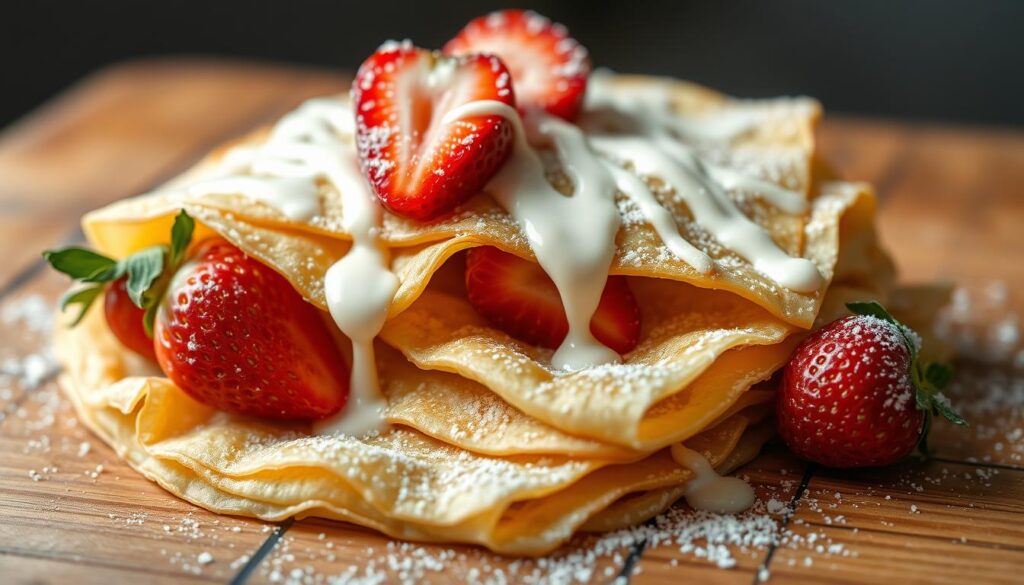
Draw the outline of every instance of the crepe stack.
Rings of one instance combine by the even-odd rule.
[[[97,309],[77,328],[61,330],[58,346],[65,367],[61,382],[82,420],[135,468],[176,495],[212,511],[276,520],[314,515],[356,523],[399,538],[479,544],[501,553],[535,555],[550,551],[581,530],[609,530],[639,523],[661,512],[685,494],[694,472],[674,459],[670,447],[680,443],[702,454],[722,474],[752,460],[773,433],[773,377],[808,330],[839,315],[846,300],[889,299],[893,274],[891,263],[879,248],[874,228],[875,196],[869,185],[839,181],[816,156],[813,131],[821,108],[806,97],[756,101],[736,100],[685,82],[605,74],[593,76],[589,100],[579,123],[597,150],[635,108],[657,109],[673,137],[709,167],[738,209],[760,226],[787,255],[811,260],[823,279],[818,289],[799,293],[780,285],[708,232],[666,178],[643,173],[635,161],[615,160],[654,194],[685,240],[714,260],[714,270],[703,274],[674,254],[628,196],[616,200],[622,220],[609,273],[626,275],[644,317],[640,344],[619,363],[566,372],[551,366],[552,351],[525,344],[490,326],[468,303],[463,283],[464,249],[487,245],[536,261],[521,227],[485,190],[447,218],[424,224],[384,213],[379,234],[400,285],[374,347],[389,430],[360,437],[317,432],[305,425],[284,426],[219,412],[196,401],[117,343]],[[273,129],[263,129],[222,148],[165,188],[88,214],[83,221],[87,238],[101,252],[118,258],[166,239],[173,218],[182,208],[197,220],[198,239],[217,233],[285,276],[329,321],[323,276],[352,246],[340,186],[317,176],[316,210],[307,218],[253,191],[198,194],[188,186],[222,174],[233,158],[272,139]],[[569,197],[574,183],[555,150],[539,148],[550,183]],[[351,113],[344,97],[328,97],[302,106],[296,116],[317,109]],[[351,126],[341,121],[323,128],[352,150]],[[768,195],[782,188],[790,199],[782,205]],[[338,332],[338,346],[350,356],[350,343]]]

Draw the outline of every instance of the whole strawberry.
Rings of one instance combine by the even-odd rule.
[[[943,364],[923,365],[918,361],[918,336],[897,321],[877,302],[848,304],[855,315],[838,320],[811,334],[795,351],[784,372],[777,403],[778,427],[783,440],[799,457],[831,467],[845,468],[889,465],[901,459],[920,446],[925,449],[924,441],[932,415],[939,414],[958,424],[967,424],[949,405],[940,390],[950,381],[951,369]]]
[[[156,321],[154,338],[157,361],[167,376],[196,400],[225,411],[280,420],[307,420],[323,418],[339,411],[346,404],[349,392],[347,367],[318,309],[304,300],[287,279],[223,239],[217,238],[203,242],[172,279]]]

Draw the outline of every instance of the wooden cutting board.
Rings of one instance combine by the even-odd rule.
[[[0,377],[0,583],[322,582],[339,575],[454,583],[501,574],[513,581],[552,574],[552,564],[502,558],[471,547],[405,546],[356,526],[313,520],[273,525],[242,518],[217,516],[172,497],[128,468],[112,451],[79,426],[59,394],[44,356],[49,339],[34,302],[53,302],[66,282],[43,269],[40,250],[81,238],[76,222],[85,211],[153,187],[186,167],[218,143],[271,120],[311,96],[347,91],[347,76],[337,72],[226,61],[170,59],[133,61],[94,74],[0,134],[0,311],[5,333],[0,341],[0,372],[31,363],[42,364],[37,385],[11,376]],[[775,544],[729,547],[737,566],[721,569],[676,545],[628,541],[601,544],[608,551],[576,576],[597,582],[670,583],[754,583],[760,574],[778,583],[845,582],[1007,583],[1024,581],[1024,367],[964,361],[961,368],[972,381],[954,399],[968,405],[975,424],[968,432],[939,425],[934,437],[938,458],[882,470],[839,472],[805,465],[775,445],[741,472],[755,485],[775,521]],[[873,181],[882,195],[880,229],[907,282],[953,281],[974,291],[995,321],[1022,309],[1024,282],[1024,134],[1007,130],[919,125],[864,119],[828,118],[821,131],[822,150],[845,177]],[[592,542],[581,539],[574,551],[594,550]],[[423,559],[447,557],[435,567]]]

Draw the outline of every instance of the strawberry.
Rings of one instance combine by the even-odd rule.
[[[950,381],[952,371],[947,365],[933,363],[925,366],[918,361],[918,337],[897,321],[876,302],[848,304],[855,315],[835,321],[808,336],[797,348],[784,370],[777,403],[778,429],[788,446],[802,458],[828,466],[841,468],[889,465],[901,459],[919,446],[926,451],[925,440],[931,416],[941,415],[958,424],[967,424],[949,405],[940,390]]]
[[[568,323],[558,290],[552,280],[538,265],[493,247],[479,247],[467,251],[465,280],[469,301],[476,311],[498,328],[512,336],[528,343],[556,349],[568,333]],[[637,345],[640,333],[641,319],[639,308],[625,278],[621,276],[610,276],[601,297],[600,303],[591,321],[591,331],[597,339],[620,354],[628,353]]]
[[[105,317],[112,332],[119,341],[129,349],[147,358],[155,359],[151,338],[154,317],[169,280],[183,260],[192,237],[195,222],[183,210],[175,219],[172,226],[169,245],[155,245],[136,252],[118,261],[90,250],[75,246],[57,250],[48,250],[42,254],[55,270],[72,277],[77,285],[62,298],[61,307],[65,309],[73,305],[79,306],[79,312],[70,325],[76,325],[100,294],[104,294]]]
[[[470,53],[488,53],[497,55],[507,64],[512,76],[513,84],[521,110],[542,109],[553,115],[572,121],[577,117],[582,107],[587,81],[591,68],[587,50],[569,35],[566,27],[532,11],[514,10],[502,10],[473,20],[443,47],[443,52],[452,56]]]
[[[349,392],[346,366],[319,311],[305,300],[285,278],[219,237],[205,241],[172,280],[155,325],[155,347],[158,362],[167,376],[196,400],[228,412],[285,420],[321,419],[339,411],[346,403]]]
[[[117,339],[129,349],[138,354],[151,360],[156,360],[152,339],[144,326],[145,310],[135,305],[129,296],[127,288],[127,277],[122,278],[108,285],[104,295],[104,309],[106,319],[111,330]]]
[[[510,154],[513,143],[513,124],[500,115],[471,116],[447,123],[443,122],[446,112],[471,101],[493,100],[515,107],[515,101],[506,67],[497,57],[476,54],[448,58],[403,42],[384,45],[361,65],[354,82],[352,91],[356,117],[356,141],[361,168],[384,205],[394,213],[421,221],[433,219],[449,211],[479,191],[498,170]]]

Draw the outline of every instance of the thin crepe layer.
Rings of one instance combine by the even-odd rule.
[[[719,260],[719,270],[709,275],[699,275],[668,251],[647,224],[635,224],[637,230],[649,232],[646,236],[637,236],[626,223],[620,231],[617,254],[610,273],[676,280],[702,288],[726,290],[755,303],[780,319],[807,329],[815,319],[839,258],[839,225],[844,212],[857,218],[858,229],[848,229],[851,239],[844,260],[874,269],[884,257],[877,244],[873,228],[874,194],[867,185],[838,182],[820,184],[811,205],[810,215],[793,253],[813,260],[825,278],[821,291],[803,296],[762,281],[767,277],[746,273],[754,269],[742,262]],[[145,196],[86,215],[82,224],[91,243],[101,252],[120,258],[147,246],[164,242],[173,216],[182,208],[205,224],[196,237],[219,233],[287,277],[308,300],[326,310],[322,276],[328,268],[348,251],[349,241],[312,233],[298,225],[286,226],[262,223],[245,215],[257,205],[252,201],[239,205],[243,211],[229,212],[212,207],[208,198],[191,200],[159,195]],[[392,317],[410,307],[428,286],[433,274],[460,250],[488,244],[532,260],[532,253],[517,227],[501,222],[491,224],[486,216],[478,216],[477,229],[424,245],[393,249],[393,268],[402,283],[389,313]],[[867,283],[878,277],[864,271],[863,277]]]
[[[799,330],[742,297],[667,279],[635,278],[629,279],[646,325],[639,346],[623,358],[623,363],[567,373],[552,370],[549,351],[519,342],[491,326],[470,306],[463,293],[446,282],[441,262],[467,240],[433,245],[448,251],[418,255],[423,262],[409,274],[438,274],[442,290],[429,287],[414,304],[388,321],[380,336],[420,368],[452,372],[485,385],[510,404],[541,421],[565,431],[643,451],[651,451],[696,434],[754,384],[766,379],[784,363],[798,340]],[[814,201],[815,214],[807,226],[808,247],[815,250],[826,279],[838,271],[845,285],[871,291],[871,298],[884,299],[891,270],[887,257],[878,250],[873,225],[874,194],[862,185],[837,183],[823,190]],[[844,253],[848,241],[858,254]]]
[[[721,413],[753,383],[769,377],[791,350],[782,342],[797,330],[782,323],[755,306],[740,299],[675,283],[650,279],[634,288],[646,322],[659,323],[621,365],[608,365],[566,374],[553,371],[549,364],[550,351],[521,343],[493,328],[475,312],[465,299],[430,290],[411,308],[387,323],[380,339],[402,351],[410,361],[421,368],[451,372],[484,385],[514,407],[561,430],[648,452],[696,434]],[[641,439],[639,425],[654,403],[686,387],[688,398],[678,409],[655,412],[654,418],[672,418],[654,423],[668,434]],[[720,356],[732,348],[743,348],[744,355],[719,367]],[[698,379],[713,369],[705,384]],[[665,303],[652,302],[659,296]]]
[[[665,450],[639,460],[617,464],[597,459],[521,455],[502,457],[478,455],[403,427],[363,440],[346,437],[315,437],[298,427],[290,428],[227,415],[197,403],[163,377],[131,376],[134,361],[106,329],[100,311],[93,310],[81,327],[60,332],[57,347],[66,368],[60,383],[73,402],[82,421],[107,442],[135,468],[176,495],[217,512],[256,516],[273,521],[290,516],[318,515],[355,522],[401,538],[478,543],[500,552],[537,555],[558,546],[590,518],[617,502],[623,514],[636,514],[620,502],[631,494],[684,486],[693,473],[675,463]],[[766,417],[769,407],[755,405],[726,418],[689,443],[716,464],[727,465],[749,426]]]
[[[429,260],[414,271],[412,262],[404,263],[404,282],[416,281],[423,288],[435,280],[423,298],[388,322],[381,339],[400,350],[420,368],[453,372],[488,387],[514,407],[547,424],[553,442],[525,440],[496,449],[472,442],[481,431],[416,419],[437,409],[412,409],[398,419],[440,439],[453,441],[452,433],[464,433],[459,439],[466,448],[494,454],[513,452],[564,452],[620,460],[688,438],[725,412],[744,391],[779,368],[796,342],[796,329],[736,295],[694,287],[668,279],[632,278],[633,285],[645,313],[645,322],[660,324],[645,331],[641,345],[626,358],[626,365],[599,368],[566,376],[550,371],[546,351],[520,344],[486,325],[464,300],[459,270],[443,274],[455,261]],[[892,272],[888,261],[878,249],[873,229],[874,195],[860,185],[835,183],[815,199],[816,218],[807,224],[807,240],[829,276],[838,262],[842,283],[855,282],[859,293]],[[237,217],[195,204],[187,208],[201,221],[201,233],[218,232],[289,278],[314,303],[322,305],[321,275],[349,247],[347,242],[298,231],[245,223]],[[94,235],[116,255],[158,241],[153,234],[166,233],[170,215],[104,224]],[[452,240],[433,245],[445,259],[465,241]],[[426,392],[418,392],[413,399],[437,402]],[[884,286],[879,284],[873,298],[884,298]],[[435,384],[459,386],[453,377]],[[847,241],[857,254],[847,253]],[[523,426],[519,437],[530,436]]]
[[[351,239],[341,228],[344,212],[340,193],[328,182],[319,181],[321,213],[309,222],[292,221],[270,205],[235,194],[193,197],[183,190],[178,179],[159,192],[116,203],[87,215],[83,221],[86,236],[102,252],[121,258],[163,234],[161,228],[178,209],[186,209],[288,276],[306,297],[323,308],[322,274],[328,265],[346,252],[347,245],[329,241]],[[682,122],[710,125],[742,117],[751,125],[737,135],[681,137],[710,162],[784,187],[806,197],[809,192],[814,143],[813,130],[821,111],[815,102],[805,99],[735,100],[688,83],[646,77],[614,77],[605,82],[617,90],[638,95],[665,94]],[[717,271],[704,276],[671,254],[627,198],[619,197],[624,219],[612,272],[680,280],[703,288],[724,289],[748,298],[784,320],[802,327],[810,326],[826,288],[805,296],[782,288],[753,269],[750,263],[724,248],[696,223],[682,198],[656,177],[646,177],[663,203],[675,216],[683,236],[717,260]],[[395,251],[395,266],[403,285],[390,313],[394,315],[409,306],[425,288],[433,271],[458,250],[475,245],[495,245],[528,259],[533,257],[520,226],[484,192],[449,216],[430,223],[413,222],[385,212],[382,238]],[[764,203],[757,193],[734,188],[729,193],[745,213],[764,227],[787,253],[809,257],[827,272],[829,263],[828,250],[808,241],[803,214],[786,214]],[[230,148],[256,146],[266,139],[268,133],[261,130],[217,151],[186,175],[190,181],[216,175],[218,163]],[[550,179],[567,194],[572,189],[558,161],[548,155]],[[599,107],[586,112],[580,124],[601,128],[604,113]],[[303,255],[308,237],[319,256]],[[276,248],[275,253],[260,256],[257,249]],[[281,234],[281,241],[261,241],[272,234]]]

